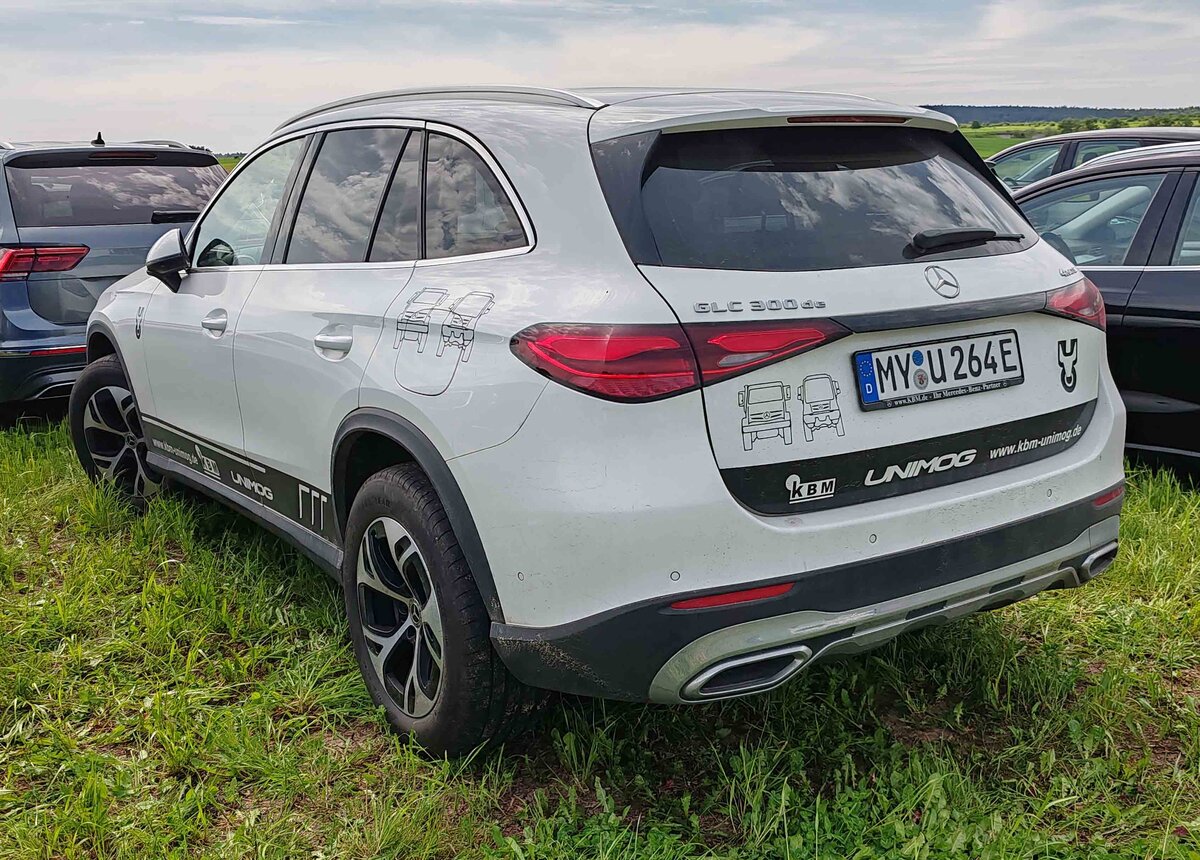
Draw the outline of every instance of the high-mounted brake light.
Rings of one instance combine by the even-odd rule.
[[[765,586],[738,591],[728,592],[681,600],[670,604],[670,608],[676,610],[687,610],[711,608],[733,605],[780,596],[790,591],[795,583],[783,583],[778,585]]]
[[[1102,330],[1106,330],[1106,316],[1103,298],[1099,290],[1087,277],[1076,283],[1047,293],[1045,311],[1094,326]]]
[[[836,115],[789,116],[786,121],[790,124],[835,124],[839,123],[848,124],[905,124],[910,117],[890,115]]]
[[[512,337],[512,353],[535,370],[567,386],[605,399],[627,402],[648,401],[683,393],[799,354],[849,334],[848,330],[829,319],[688,324],[607,325],[543,323],[532,326]]]
[[[0,249],[0,280],[22,279],[32,273],[66,271],[75,267],[89,252],[89,248],[85,246],[54,246],[52,247],[24,247]]]

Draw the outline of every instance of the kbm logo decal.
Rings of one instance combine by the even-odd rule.
[[[977,452],[974,448],[957,453],[949,453],[926,460],[921,459],[911,461],[906,464],[888,466],[881,476],[877,476],[873,468],[868,471],[864,481],[865,486],[872,486],[890,482],[894,479],[906,480],[922,474],[930,474],[970,465],[975,459]]]
[[[248,491],[256,494],[269,501],[274,499],[272,489],[235,471],[231,472],[234,483]]]
[[[789,495],[789,503],[794,504],[834,496],[836,485],[836,478],[827,478],[810,481],[804,481],[798,476],[794,474],[787,477],[786,484]]]

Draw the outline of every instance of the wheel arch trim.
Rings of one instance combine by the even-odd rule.
[[[375,407],[361,407],[348,415],[340,425],[334,439],[331,467],[331,483],[338,533],[344,537],[351,503],[342,489],[347,477],[349,455],[353,447],[350,443],[356,436],[367,433],[385,437],[407,451],[428,477],[439,497],[481,594],[491,621],[504,623],[504,616],[491,569],[476,524],[457,481],[440,451],[418,427],[400,416]]]

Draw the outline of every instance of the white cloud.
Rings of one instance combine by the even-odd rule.
[[[303,22],[296,20],[243,16],[195,15],[184,15],[177,18],[180,22],[214,26],[249,27],[266,27],[292,25]]]

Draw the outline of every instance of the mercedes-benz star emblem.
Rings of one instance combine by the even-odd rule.
[[[938,266],[930,266],[925,269],[925,277],[932,289],[944,298],[953,299],[959,295],[960,289],[957,279],[946,269]]]

